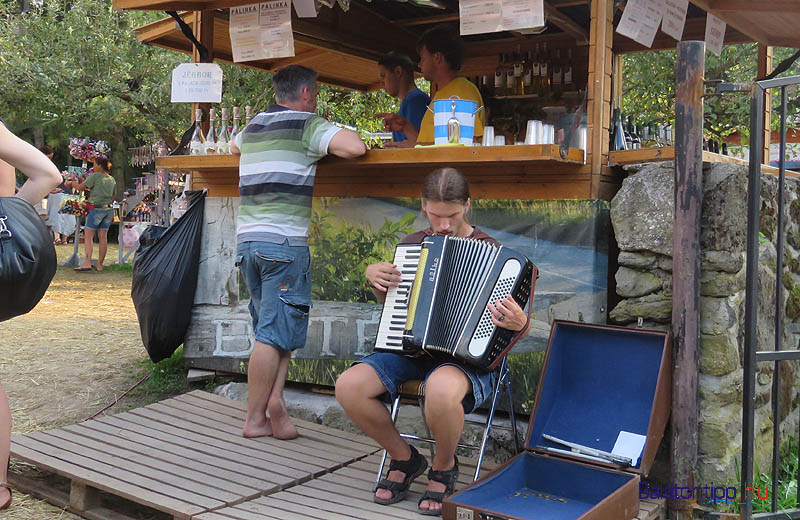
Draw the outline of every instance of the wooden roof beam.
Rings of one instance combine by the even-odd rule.
[[[706,11],[711,13],[725,21],[727,25],[733,27],[744,34],[752,38],[757,42],[768,43],[770,39],[768,34],[764,33],[753,23],[746,24],[735,20],[730,20],[730,17],[726,17],[724,12],[713,9],[712,4],[714,0],[690,0],[692,3]],[[762,3],[760,2],[752,2],[755,3]]]
[[[766,12],[789,13],[800,13],[800,3],[796,0],[775,0],[763,1],[741,0],[708,0],[709,7],[713,11]]]
[[[460,17],[458,13],[446,13],[448,14],[443,14],[426,17],[401,20],[394,22],[394,25],[402,27],[406,27],[422,25],[429,25],[458,20]]]
[[[588,44],[589,38],[589,34],[587,30],[562,13],[549,1],[544,1],[544,10],[547,16],[547,23],[551,23],[563,31],[575,37],[579,43],[583,43]]]

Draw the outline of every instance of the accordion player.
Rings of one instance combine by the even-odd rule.
[[[396,249],[394,263],[401,271],[402,283],[388,291],[379,325],[375,351],[406,353],[426,352],[448,354],[461,361],[483,369],[492,370],[497,367],[522,333],[494,326],[487,304],[511,296],[523,309],[532,297],[537,273],[537,269],[528,258],[504,246],[496,246],[486,241],[448,236],[427,236],[421,244],[401,244]]]

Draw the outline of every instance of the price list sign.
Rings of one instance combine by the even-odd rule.
[[[291,0],[279,0],[230,8],[230,17],[229,32],[233,53],[234,62],[238,62],[285,57],[290,57],[295,55],[291,21]]]
[[[465,35],[498,32],[508,30],[517,30],[543,26],[545,22],[544,15],[543,0],[459,0],[460,35]]]
[[[726,27],[726,23],[719,18],[708,12],[707,17],[705,36],[706,48],[717,56],[721,55]]]
[[[664,0],[628,0],[621,19],[617,27],[616,32],[628,37],[646,47],[651,48],[655,37],[661,23],[665,8]]]

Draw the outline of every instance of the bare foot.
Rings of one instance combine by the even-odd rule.
[[[287,440],[297,438],[299,434],[286,410],[284,402],[273,404],[271,401],[268,407],[269,415],[273,431],[273,435],[276,439]]]
[[[244,438],[268,437],[273,435],[273,431],[270,419],[265,416],[263,423],[257,424],[253,421],[247,420],[243,429],[242,434]]]

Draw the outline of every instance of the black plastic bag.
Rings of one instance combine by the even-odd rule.
[[[192,308],[197,284],[204,212],[205,192],[190,192],[191,204],[188,210],[171,226],[166,229],[152,226],[142,235],[135,257],[131,294],[138,318],[143,343],[152,361],[157,362],[170,357],[183,342],[191,320]]]
[[[57,268],[56,252],[53,243],[53,234],[49,231],[32,205],[23,199],[15,197],[0,197],[0,322],[26,313],[33,309],[44,295],[52,280]]]

